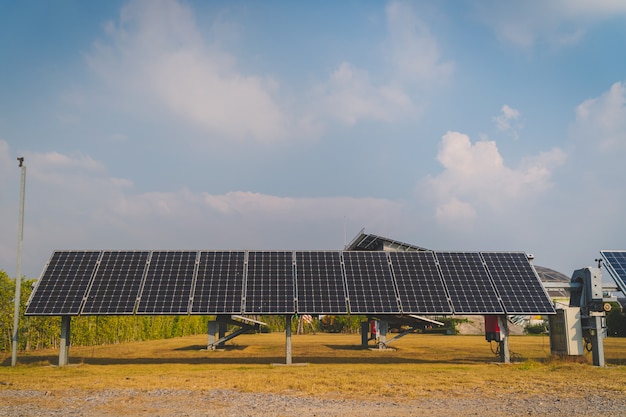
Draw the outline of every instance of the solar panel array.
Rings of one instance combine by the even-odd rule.
[[[555,314],[554,308],[531,263],[524,252],[450,252],[428,251],[394,252],[376,251],[55,251],[51,257],[27,305],[26,315],[165,314],[373,314],[431,314],[436,315],[459,314]]]

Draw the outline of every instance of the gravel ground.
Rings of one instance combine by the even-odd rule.
[[[381,399],[365,401],[257,393],[245,393],[229,390],[218,390],[202,392],[182,390],[159,390],[149,391],[119,390],[55,392],[45,391],[0,389],[0,415],[6,417],[107,416],[148,416],[155,417],[178,416],[196,417],[205,416],[301,416],[415,416],[426,415],[430,417],[447,416],[483,416],[488,414],[502,416],[603,416],[626,415],[626,397],[620,396],[589,394],[578,398],[514,397],[472,398],[425,398],[421,400],[402,401]]]

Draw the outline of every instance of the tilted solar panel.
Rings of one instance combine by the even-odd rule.
[[[195,269],[197,251],[154,251],[152,253],[141,294],[136,314],[188,314]]]
[[[297,307],[298,313],[319,314],[348,314],[347,306],[341,266],[341,252],[335,251],[297,251],[296,256],[296,273]]]
[[[605,267],[624,295],[626,295],[626,251],[622,250],[602,250],[600,252],[605,261]]]
[[[510,315],[554,314],[555,310],[550,299],[526,254],[522,252],[482,252],[481,254],[494,283],[496,289],[502,301],[506,313]]]
[[[348,251],[344,251],[343,256],[347,289],[351,314],[397,314],[401,312],[396,295],[393,279],[386,252]]]
[[[449,303],[445,287],[439,272],[433,252],[426,251],[412,252],[390,252],[389,256],[396,281],[403,314],[451,314],[452,310]]]
[[[290,314],[295,313],[293,261],[293,253],[288,251],[249,251],[248,256],[244,312],[250,314]]]
[[[102,315],[113,314],[118,315],[133,314],[150,251],[104,251],[95,273],[93,281],[89,289],[81,314],[88,315]]]
[[[78,315],[82,302],[96,266],[100,251],[55,251],[43,272],[26,310],[26,315],[48,315],[52,316],[69,315]]]
[[[200,253],[200,257],[191,310],[191,314],[242,314],[245,251],[204,251]]]
[[[448,290],[452,305],[455,314],[503,314],[504,310],[500,304],[497,294],[490,280],[479,253],[469,252],[435,252],[442,274],[443,280]]]

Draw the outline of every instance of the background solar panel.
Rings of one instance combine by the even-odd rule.
[[[280,251],[273,252],[251,251],[248,254],[248,260],[246,284],[246,298],[244,312],[251,314],[282,314],[295,313],[294,291],[293,260],[292,252]]]
[[[481,259],[479,253],[463,252],[434,252],[440,266],[443,279],[449,293],[454,313],[459,314],[503,314],[504,312]]]
[[[421,252],[390,252],[389,254],[398,290],[402,311],[406,314],[451,314],[452,310],[447,297],[445,287],[436,264],[434,253],[423,251]]]
[[[481,252],[482,256],[502,301],[506,314],[554,314],[555,310],[550,299],[528,259],[527,255],[522,252]]]
[[[355,314],[382,314],[386,313],[395,314],[400,313],[400,308],[397,301],[393,280],[386,252],[344,251],[343,255],[345,270],[347,290],[350,304],[350,313]]]
[[[138,314],[184,314],[188,313],[189,304],[194,275],[197,252],[193,251],[153,251],[151,257],[137,311]]]
[[[337,251],[304,251],[296,253],[296,283],[299,313],[320,314],[347,314],[346,296],[343,281],[341,266],[341,253]]]
[[[88,287],[100,253],[99,251],[55,251],[43,272],[26,310],[26,315],[78,315],[83,298]]]
[[[242,305],[245,253],[241,251],[218,251],[216,252],[201,252],[192,304],[191,313],[202,314],[242,314]]]
[[[620,250],[602,250],[601,254],[605,261],[605,267],[616,283],[624,295],[626,295],[626,251]]]
[[[102,255],[81,314],[133,314],[146,264],[150,251],[105,251]]]

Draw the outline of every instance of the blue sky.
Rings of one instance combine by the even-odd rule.
[[[437,250],[520,250],[535,254],[536,263],[570,275],[574,269],[593,264],[601,249],[626,249],[626,193],[622,182],[626,175],[626,3],[619,1],[442,1],[388,2],[358,1],[307,3],[270,1],[184,1],[164,0],[90,2],[64,0],[12,2],[0,0],[0,268],[14,276],[16,264],[20,172],[16,158],[23,155],[27,168],[23,273],[36,278],[54,249],[339,249],[361,230]]]

